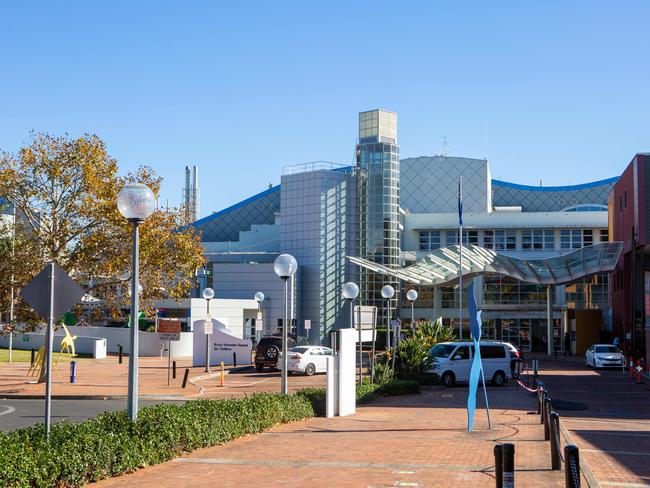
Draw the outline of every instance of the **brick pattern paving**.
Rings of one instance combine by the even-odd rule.
[[[601,486],[637,487],[650,486],[650,384],[638,385],[620,370],[595,370],[584,368],[584,358],[540,358],[542,372],[541,376],[552,398],[584,403],[588,410],[559,410],[562,424],[569,433],[570,438],[580,449],[581,460],[587,464]]]
[[[139,358],[139,394],[143,397],[226,398],[235,398],[258,391],[280,392],[280,372],[255,373],[252,367],[249,372],[235,372],[229,374],[230,367],[226,369],[225,387],[220,387],[220,369],[213,367],[211,373],[205,373],[203,367],[191,368],[191,358],[177,358],[177,377],[167,385],[167,358]],[[62,359],[53,377],[52,395],[77,396],[126,396],[128,380],[128,357],[119,365],[117,356],[110,356],[104,359],[78,359],[76,384],[71,384],[69,380],[69,363]],[[45,385],[36,383],[36,377],[27,376],[29,363],[0,363],[0,399],[5,395],[44,395]],[[312,386],[325,387],[325,375],[308,376],[296,375],[289,378],[290,391]],[[181,388],[185,367],[190,370],[188,382],[185,389]]]
[[[465,388],[426,391],[421,395],[384,399],[358,409],[356,415],[333,419],[317,418],[276,427],[265,433],[236,440],[223,445],[199,450],[170,462],[146,468],[129,475],[100,482],[100,487],[172,487],[199,486],[240,487],[257,485],[267,487],[305,486],[314,487],[368,487],[381,488],[391,486],[436,487],[493,487],[495,483],[493,449],[496,442],[513,442],[516,450],[516,486],[535,487],[564,487],[563,471],[550,471],[550,444],[543,441],[543,431],[537,415],[527,413],[534,408],[534,397],[510,387],[489,389],[493,429],[488,431],[485,411],[477,411],[476,432],[466,432]]]

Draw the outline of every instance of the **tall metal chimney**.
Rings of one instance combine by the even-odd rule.
[[[198,220],[199,214],[199,195],[198,172],[198,166],[194,165],[193,168],[193,172],[192,195],[193,199],[192,206],[192,222]]]

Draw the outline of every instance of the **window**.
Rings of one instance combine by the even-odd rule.
[[[471,231],[466,231],[464,234],[464,243],[467,244],[471,244],[478,245],[478,231],[474,230],[469,230]]]
[[[422,251],[428,251],[440,248],[441,236],[440,231],[420,231],[419,236],[419,249]]]
[[[583,230],[583,246],[589,246],[593,244],[593,231],[591,230]]]
[[[488,249],[494,249],[494,231],[490,230],[485,230],[484,233],[483,237],[484,239],[484,243],[483,247],[487,248]]]
[[[522,230],[522,250],[533,250],[554,249],[554,231],[550,229],[534,229],[528,230]]]
[[[452,245],[456,245],[459,243],[458,238],[458,231],[456,230],[447,230],[446,233],[446,245],[448,246]]]
[[[496,230],[494,235],[495,237],[495,250],[516,250],[516,236],[514,230]]]
[[[603,242],[609,242],[609,238],[608,229],[602,230],[601,228],[600,233],[600,241]]]
[[[572,229],[570,230],[561,230],[560,237],[560,249],[579,249],[582,245],[582,231],[578,229]]]
[[[453,354],[452,358],[453,360],[460,359],[462,360],[471,358],[470,357],[469,352],[469,347],[467,346],[459,346]]]
[[[497,359],[506,357],[504,346],[496,345],[480,345],[480,350],[482,359]]]

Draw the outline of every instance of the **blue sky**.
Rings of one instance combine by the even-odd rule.
[[[352,162],[359,111],[380,107],[398,112],[398,133],[402,157],[439,154],[446,136],[451,156],[488,157],[494,177],[526,184],[571,184],[618,175],[636,152],[650,151],[650,33],[644,24],[650,16],[650,2],[549,1],[541,2],[282,2],[125,2],[116,0],[100,2],[0,2],[0,149],[14,151],[27,139],[30,130],[77,135],[87,131],[103,137],[123,171],[150,163],[165,179],[161,200],[179,204],[185,164],[199,164],[201,179],[201,215],[207,215],[277,183],[284,165],[317,160]]]

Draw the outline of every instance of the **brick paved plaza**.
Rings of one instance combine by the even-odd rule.
[[[101,482],[100,486],[144,487],[149,486],[210,486],[233,487],[253,486],[368,487],[407,486],[438,487],[494,487],[493,445],[497,442],[511,442],[516,445],[517,486],[542,487],[564,486],[564,473],[550,471],[550,451],[537,415],[527,414],[534,406],[534,397],[510,387],[489,390],[493,405],[492,410],[493,430],[487,431],[485,410],[478,412],[475,433],[466,432],[465,389],[429,390],[420,395],[381,400],[360,408],[355,416],[331,419],[319,418],[277,427],[265,433],[240,439],[220,446],[199,450],[173,461],[141,470],[133,474]]]

